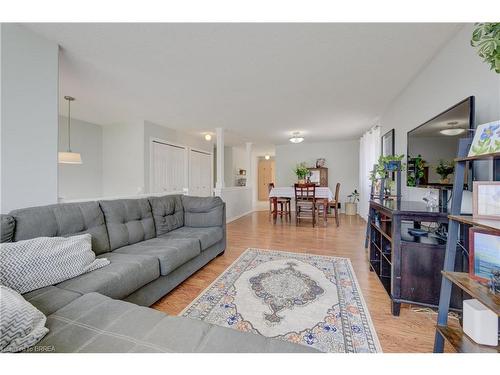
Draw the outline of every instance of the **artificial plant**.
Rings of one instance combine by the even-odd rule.
[[[355,203],[359,202],[359,191],[358,193],[356,188],[350,195],[348,195],[349,202],[347,203]]]
[[[441,160],[440,160],[438,165],[436,166],[435,170],[438,175],[440,175],[443,180],[446,180],[447,177],[454,172],[454,163],[449,161]]]
[[[309,174],[310,172],[305,163],[306,162],[302,162],[302,163],[297,164],[294,170],[294,172],[297,176],[298,179],[301,180],[305,179]]]
[[[370,176],[370,180],[374,183],[378,179],[384,179],[388,177],[389,173],[387,166],[392,162],[400,162],[404,158],[404,154],[399,155],[391,155],[385,156],[381,155],[378,160],[377,164],[374,166],[374,170],[372,170]],[[401,164],[401,168],[403,171],[404,166]]]
[[[491,70],[493,70],[497,73],[500,73],[500,23],[477,23],[475,28],[472,34],[471,45],[477,48],[477,53],[485,62],[489,64]]]

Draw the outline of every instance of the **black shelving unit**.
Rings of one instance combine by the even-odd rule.
[[[459,352],[500,352],[500,347],[489,347],[477,344],[464,334],[461,328],[448,326],[448,317],[452,292],[452,287],[459,288],[472,297],[477,299],[500,317],[500,296],[494,294],[485,286],[471,279],[467,273],[461,272],[456,272],[456,250],[458,243],[460,226],[475,226],[485,228],[500,234],[500,222],[492,220],[479,220],[469,216],[461,216],[461,207],[463,192],[463,184],[467,163],[479,160],[500,160],[500,153],[479,156],[467,157],[473,138],[460,139],[458,157],[455,161],[455,172],[452,203],[449,213],[448,235],[441,284],[438,316],[435,336],[434,353],[443,353],[445,340]]]

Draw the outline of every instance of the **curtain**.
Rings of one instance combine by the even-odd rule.
[[[366,132],[360,139],[359,171],[359,191],[360,195],[359,210],[359,215],[367,220],[368,215],[371,183],[369,179],[370,173],[377,161],[381,151],[380,126],[375,126],[375,127]]]

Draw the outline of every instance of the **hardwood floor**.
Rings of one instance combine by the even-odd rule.
[[[436,314],[428,312],[418,312],[403,304],[399,318],[390,314],[390,299],[376,275],[370,272],[366,253],[364,247],[365,222],[359,217],[340,215],[341,223],[338,229],[334,224],[334,220],[330,220],[327,227],[322,226],[322,221],[313,229],[308,221],[296,227],[294,219],[289,223],[278,220],[276,226],[271,223],[265,211],[251,213],[227,225],[228,244],[225,254],[215,259],[151,307],[176,316],[194,299],[245,250],[250,247],[345,257],[350,258],[384,352],[432,352],[435,330]]]

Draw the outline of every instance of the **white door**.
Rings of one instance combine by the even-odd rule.
[[[156,141],[152,141],[151,166],[151,193],[177,193],[181,194],[187,186],[187,149],[181,146],[177,146]]]
[[[212,192],[211,188],[212,182],[212,154],[195,150],[190,150],[190,163],[189,195],[196,196],[210,196]]]

